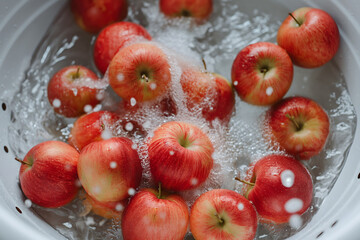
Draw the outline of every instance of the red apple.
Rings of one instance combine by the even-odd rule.
[[[209,121],[211,121],[217,118],[226,122],[229,120],[234,109],[235,101],[235,97],[233,89],[228,80],[220,75],[213,73],[203,72],[199,70],[191,69],[187,69],[183,71],[180,81],[183,90],[186,96],[186,104],[189,110],[193,111],[197,109],[201,109],[202,116]]]
[[[66,205],[74,199],[78,192],[79,188],[77,185],[78,178],[77,169],[79,154],[74,148],[67,144],[59,141],[46,141],[35,146],[28,152],[23,160],[16,159],[22,163],[19,175],[21,188],[26,197],[36,204],[43,207],[54,208],[60,207]]]
[[[126,101],[137,103],[153,100],[162,95],[168,90],[171,80],[170,66],[168,62],[168,57],[161,49],[153,44],[147,43],[137,43],[123,48],[119,50],[110,63],[108,71],[110,85],[116,93]]]
[[[312,200],[313,188],[312,179],[310,174],[306,168],[298,161],[294,158],[282,155],[269,155],[256,162],[254,166],[253,171],[249,171],[247,179],[250,183],[244,187],[244,194],[254,205],[263,222],[271,221],[277,223],[283,223],[288,222],[291,216],[295,214],[300,215],[304,213],[310,206]]]
[[[314,68],[323,65],[332,59],[336,53],[339,47],[340,37],[337,25],[333,18],[326,12],[320,9],[304,7],[296,10],[286,18],[278,30],[277,39],[278,44],[287,51],[294,63],[295,64],[307,68]]]
[[[142,177],[142,166],[137,151],[132,148],[133,143],[130,139],[117,137],[91,143],[84,147],[80,153],[78,167],[77,169],[80,181],[85,190],[91,197],[100,202],[119,201],[125,199],[130,195],[129,192],[133,192],[139,185]]]
[[[256,105],[270,105],[280,100],[287,92],[291,85],[293,77],[293,65],[290,58],[284,49],[272,43],[266,42],[260,42],[249,45],[240,51],[234,61],[232,67],[232,82],[234,87],[241,99],[248,103]]]
[[[71,0],[71,9],[74,15],[76,21],[80,27],[87,31],[91,33],[96,33],[108,25],[116,21],[120,21],[124,19],[127,15],[128,9],[128,5],[126,0]]]
[[[100,202],[91,197],[87,194],[86,193],[83,203],[88,212],[92,211],[94,213],[104,218],[121,220],[124,208],[126,207],[128,200],[129,199],[125,199],[121,201],[109,202]]]
[[[323,148],[326,142],[329,131],[329,119],[325,111],[313,100],[303,97],[291,97],[282,100],[282,101],[275,105],[267,112],[266,119],[267,128],[266,129],[267,133],[274,142],[279,144],[282,149],[298,158],[306,160],[319,153]]]
[[[211,14],[213,9],[213,5],[212,0],[160,0],[159,5],[160,3],[160,9],[166,16],[173,17],[192,17],[201,20],[207,19]]]
[[[152,39],[149,33],[141,26],[135,23],[129,22],[118,22],[110,25],[104,28],[99,34],[96,39],[94,47],[94,58],[95,64],[102,74],[105,73],[112,59],[119,49],[132,43],[136,41],[146,40],[150,40]]]
[[[118,115],[114,113],[107,111],[98,111],[100,112],[95,112],[84,115],[79,118],[74,122],[74,126],[72,127],[68,142],[71,145],[80,151],[87,145],[92,142],[111,138],[116,136],[117,123],[120,119]]]
[[[151,172],[153,177],[156,182],[161,182],[164,188],[177,191],[191,189],[196,187],[203,183],[207,178],[213,166],[212,154],[214,150],[211,142],[207,135],[199,128],[197,126],[183,122],[174,122],[165,123],[155,130],[153,138],[150,141],[148,148]]]
[[[102,99],[103,86],[99,82],[99,80],[95,73],[83,66],[73,65],[64,68],[57,72],[51,79],[48,84],[47,92],[49,101],[54,109],[54,111],[66,117],[72,118],[73,117],[77,117],[88,111],[91,111]]]
[[[129,204],[124,211],[121,225],[122,229],[122,233],[125,240],[129,239],[134,240],[152,239],[161,240],[182,240],[187,232],[189,219],[188,207],[185,202],[179,195],[163,193],[153,189],[143,189],[131,199]]]
[[[200,240],[218,239],[227,240],[235,240],[239,239],[244,240],[251,240],[255,238],[257,227],[257,214],[252,204],[240,194],[230,190],[224,189],[214,189],[203,194],[197,199],[192,207],[190,217],[190,229],[195,239]]]

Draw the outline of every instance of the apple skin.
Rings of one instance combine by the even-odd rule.
[[[85,113],[85,106],[89,105],[93,108],[103,100],[99,97],[104,90],[96,87],[95,84],[99,79],[96,74],[86,67],[77,65],[73,65],[61,69],[61,70],[55,73],[48,83],[47,91],[48,99],[55,112],[69,118],[77,117]]]
[[[266,42],[260,42],[249,45],[240,51],[236,57],[233,63],[231,72],[232,82],[236,91],[241,99],[246,102],[251,104],[264,106],[273,104],[281,99],[288,91],[291,85],[293,77],[293,65],[291,59],[284,49],[272,43]]]
[[[257,227],[257,214],[254,207],[247,199],[237,192],[225,189],[216,189],[204,193],[197,199],[192,207],[190,217],[190,229],[195,239],[200,240],[215,240],[219,239],[226,240],[251,240],[255,238]]]
[[[335,55],[339,48],[340,38],[339,31],[336,23],[332,17],[326,12],[320,9],[305,7],[296,10],[291,14],[301,23],[300,27],[290,15],[283,22],[278,31],[277,38],[278,44],[286,50],[295,64],[305,68],[313,68],[321,66],[330,61]]]
[[[121,201],[109,202],[100,202],[91,197],[87,194],[86,193],[83,203],[86,209],[87,207],[89,212],[90,211],[91,211],[97,215],[98,215],[104,218],[121,220],[123,212],[123,209],[127,206],[128,200],[129,199],[125,199]]]
[[[264,157],[256,162],[253,169],[248,175],[246,180],[256,185],[252,186],[248,185],[244,186],[244,195],[252,202],[261,218],[262,222],[286,223],[293,214],[301,215],[310,207],[313,194],[313,187],[311,175],[305,167],[298,161],[292,157],[281,155],[270,155]],[[294,177],[286,178],[282,174],[290,171]],[[291,206],[291,201],[302,203]],[[287,185],[290,181],[291,185]]]
[[[76,184],[78,180],[77,169],[79,154],[74,148],[64,142],[56,141],[46,141],[35,146],[27,153],[23,160],[25,162],[32,165],[22,164],[20,168],[19,177],[22,190],[26,197],[39,206],[50,208],[55,208],[63,206],[72,201],[77,195],[79,188]]]
[[[122,21],[124,22],[120,22],[114,23],[104,28],[99,34],[96,39],[94,47],[94,60],[95,64],[101,73],[104,74],[106,71],[112,59],[115,55],[119,49],[135,41],[146,40],[151,40],[152,38],[145,28],[135,23]]]
[[[183,122],[172,121],[164,124],[155,130],[154,135],[150,141],[148,146],[150,169],[153,177],[156,182],[161,182],[165,189],[178,191],[195,188],[204,182],[207,178],[213,166],[213,161],[212,154],[214,150],[213,146],[209,138],[201,129],[194,125]]]
[[[170,65],[169,64],[167,55],[158,47],[153,44],[147,43],[137,43],[120,49],[116,54],[109,65],[108,74],[110,86],[120,97],[129,102],[132,98],[136,100],[137,103],[153,100],[167,92],[171,81]]]
[[[72,127],[68,141],[68,143],[74,147],[79,151],[80,151],[87,145],[92,142],[104,140],[103,135],[104,131],[109,131],[113,136],[115,133],[117,122],[121,119],[118,115],[112,112],[106,111],[99,111],[80,116],[74,123],[74,126]]]
[[[128,5],[126,0],[71,0],[70,4],[71,10],[74,15],[76,21],[79,26],[86,31],[92,33],[97,33],[103,28],[112,23],[116,21],[120,21],[126,18],[128,11]]]
[[[160,9],[164,14],[165,15],[169,17],[192,17],[199,20],[204,20],[208,18],[211,14],[213,9],[213,5],[212,0],[160,0],[159,5],[160,5]]]
[[[297,96],[286,98],[269,109],[266,115],[266,125],[265,132],[274,143],[278,143],[280,147],[288,153],[302,160],[307,160],[316,155],[322,150],[326,142],[329,132],[330,125],[328,116],[321,106],[311,99]]]
[[[235,95],[232,87],[228,80],[219,74],[204,72],[194,69],[187,69],[183,71],[180,81],[183,90],[186,96],[186,102],[187,108],[191,111],[197,108],[202,108],[202,115],[206,120],[211,121],[217,118],[224,122],[228,122],[234,110],[235,102]]]
[[[161,197],[158,199],[158,191],[153,189],[143,189],[131,199],[129,204],[124,211],[121,225],[122,229],[122,233],[125,240],[131,239],[132,240],[154,239],[161,240],[182,240],[187,232],[189,221],[189,210],[184,200],[179,195],[162,193]]]
[[[136,189],[140,184],[142,173],[142,168],[140,159],[136,150],[132,149],[132,142],[130,139],[122,137],[117,137],[91,143],[84,147],[80,153],[78,165],[78,173],[80,181],[84,189],[91,197],[100,202],[116,201],[120,201],[129,197],[129,189]]]

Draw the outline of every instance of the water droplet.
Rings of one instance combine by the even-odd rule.
[[[190,184],[194,186],[198,184],[198,179],[196,178],[191,178],[190,183],[192,183]]]
[[[151,122],[147,120],[147,121],[144,122],[143,126],[145,129],[149,129],[151,126]]]
[[[58,108],[61,106],[61,101],[58,99],[54,99],[52,103],[53,107]]]
[[[26,199],[24,202],[26,207],[30,208],[32,205],[32,201],[30,199]]]
[[[174,151],[170,151],[169,153],[171,156],[174,155]]]
[[[128,190],[128,194],[131,196],[133,196],[135,193],[136,192],[134,188],[129,188]]]
[[[129,131],[129,132],[133,130],[133,124],[130,122],[128,122],[125,126],[125,130]]]
[[[138,146],[137,145],[136,143],[133,143],[131,147],[133,150],[136,150]]]
[[[303,208],[303,204],[304,204],[302,200],[298,198],[293,198],[289,200],[285,203],[285,210],[289,213],[295,213],[299,211]]]
[[[296,214],[295,214],[291,216],[289,220],[289,223],[290,227],[294,228],[295,229],[299,229],[302,225],[303,221],[300,215]]]
[[[101,91],[96,94],[96,99],[100,101],[102,101],[104,99],[104,95],[105,96],[103,91]]]
[[[87,217],[86,222],[85,220],[85,224],[88,226],[93,225],[95,225],[95,222],[93,217]]]
[[[131,98],[130,101],[131,106],[135,106],[136,104],[136,99],[135,98]]]
[[[64,226],[70,229],[72,228],[72,224],[70,222],[66,222],[62,224],[64,225]]]
[[[86,113],[90,113],[92,110],[93,109],[91,105],[88,104],[84,106],[84,112]]]
[[[151,83],[150,85],[150,89],[153,90],[155,90],[157,86],[156,83]]]
[[[244,209],[244,207],[243,203],[239,203],[237,206],[240,211]]]
[[[280,174],[281,178],[282,185],[288,188],[292,187],[294,183],[295,177],[294,173],[290,170],[285,170]]]
[[[119,212],[123,211],[124,207],[121,203],[118,203],[117,205],[116,203],[115,210]]]
[[[110,168],[115,169],[117,167],[117,163],[113,161],[111,162],[110,163]]]
[[[273,92],[273,88],[272,87],[268,87],[266,90],[266,95],[271,96]]]
[[[74,96],[77,96],[78,90],[77,88],[72,88],[72,89]]]
[[[124,75],[122,73],[118,73],[120,74],[117,74],[117,79],[120,83],[121,82],[124,80]]]
[[[238,81],[234,81],[233,84],[235,86],[239,85],[238,84]]]
[[[105,140],[108,139],[112,138],[113,136],[112,132],[108,129],[104,129],[106,130],[103,130],[101,134],[101,138]]]

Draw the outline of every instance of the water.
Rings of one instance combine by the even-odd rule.
[[[181,74],[181,67],[179,63],[184,62],[202,67],[202,59],[206,60],[207,70],[219,73],[229,79],[232,62],[239,51],[248,44],[263,41],[275,42],[277,29],[288,11],[276,2],[262,1],[238,1],[232,0],[214,1],[214,13],[206,24],[198,26],[188,19],[167,20],[158,12],[157,1],[130,1],[130,12],[127,20],[139,23],[145,27],[159,46],[166,52],[171,60],[173,100],[178,104],[179,112],[177,116],[161,114],[159,107],[144,107],[135,115],[122,113],[127,122],[123,131],[117,133],[122,136],[128,136],[127,131],[131,131],[134,127],[130,120],[136,120],[142,127],[147,137],[151,137],[155,128],[165,122],[173,120],[185,121],[195,124],[208,134],[215,147],[214,157],[215,165],[208,179],[200,188],[180,193],[190,206],[201,193],[216,188],[226,188],[240,191],[242,185],[234,180],[235,176],[244,177],[250,163],[271,153],[278,153],[278,149],[272,149],[262,136],[264,114],[268,108],[251,106],[236,98],[236,110],[227,129],[220,122],[214,121],[211,126],[203,120],[199,119],[199,113],[189,113],[183,102],[184,96],[178,81]],[[59,140],[66,141],[74,120],[64,118],[54,113],[47,99],[46,92],[47,84],[52,75],[61,68],[73,64],[80,64],[97,71],[92,59],[92,50],[95,37],[82,31],[74,22],[69,9],[65,8],[60,13],[35,52],[25,78],[11,104],[12,114],[12,122],[9,128],[9,139],[12,151],[20,158],[35,144],[48,140]],[[287,96],[299,95],[312,98],[325,108],[330,118],[331,128],[325,148],[320,154],[303,163],[307,166],[312,176],[314,185],[314,196],[312,204],[308,211],[301,216],[293,215],[289,224],[275,225],[263,224],[259,225],[257,239],[282,239],[292,235],[303,228],[317,211],[334,184],[345,162],[347,154],[353,140],[356,123],[356,116],[346,88],[346,84],[341,72],[333,62],[317,69],[307,69],[295,68],[293,83]],[[121,239],[121,230],[118,223],[103,219],[87,211],[80,197],[69,205],[58,209],[44,209],[27,201],[27,205],[58,231],[69,239]],[[142,160],[144,170],[142,187],[153,186],[148,165],[146,146],[143,142],[143,134],[134,134],[132,138]],[[109,89],[105,94],[101,109],[118,110],[120,99]],[[291,173],[283,177],[283,184],[292,185]],[[295,204],[289,204],[288,209],[298,208],[299,202],[295,199]],[[268,12],[267,4],[272,5],[272,13]],[[135,107],[137,101],[131,101],[131,105]],[[186,239],[193,239],[189,233]]]

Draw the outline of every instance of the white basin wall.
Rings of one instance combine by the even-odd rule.
[[[11,121],[11,112],[9,105],[11,98],[18,88],[30,63],[30,59],[38,44],[59,11],[68,2],[63,0],[21,0],[14,1],[6,0],[0,2],[0,85],[2,91],[0,102],[0,120],[3,124],[0,130],[0,187],[0,239],[65,239],[61,235],[25,206],[18,183],[18,176],[19,164],[15,161],[8,144],[7,129]],[[357,128],[355,139],[344,168],[330,194],[324,201],[321,208],[308,225],[299,233],[290,239],[358,239],[360,234],[360,204],[356,196],[360,196],[360,180],[358,176],[360,169],[360,134]],[[360,113],[360,78],[358,77],[360,68],[360,27],[360,19],[355,16],[360,12],[360,3],[356,0],[350,0],[344,1],[334,0],[301,1],[295,0],[277,0],[292,10],[306,5],[320,8],[330,13],[338,23],[342,37],[339,52],[335,58],[336,63],[344,74],[356,112]],[[22,215],[17,211],[16,206],[22,210]],[[255,0],[251,4],[257,4]],[[278,14],[274,8],[274,13]]]

